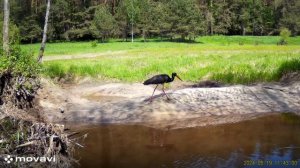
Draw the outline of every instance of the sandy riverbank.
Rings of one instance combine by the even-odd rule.
[[[153,87],[136,83],[132,84],[112,83],[87,82],[80,84],[58,86],[44,79],[43,82],[44,88],[40,90],[38,98],[42,109],[42,114],[46,120],[59,123],[72,122],[87,124],[117,123],[128,124],[135,123],[162,128],[177,128],[218,124],[241,121],[272,113],[289,112],[300,114],[300,82],[294,82],[284,86],[280,84],[260,84],[252,86],[239,85],[235,86],[210,88],[192,88],[187,85],[177,87],[181,84],[174,84],[176,89],[170,89],[166,92],[172,100],[169,100],[158,91],[153,102],[146,101],[153,92]]]

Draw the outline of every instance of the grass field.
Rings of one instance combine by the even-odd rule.
[[[46,47],[46,57],[57,56],[90,54],[99,55],[99,57],[93,58],[86,58],[67,60],[62,60],[48,61],[44,62],[44,74],[53,78],[58,77],[64,78],[66,75],[79,76],[90,76],[103,79],[114,79],[129,82],[140,82],[155,74],[176,72],[185,80],[194,82],[205,79],[216,80],[225,83],[235,83],[248,84],[258,82],[278,81],[282,75],[286,73],[300,70],[300,37],[294,37],[289,39],[289,45],[285,46],[280,46],[276,45],[280,37],[228,36],[214,36],[210,37],[199,37],[195,43],[160,42],[153,40],[145,43],[138,40],[134,43],[126,42],[120,42],[115,40],[92,47],[91,42],[48,43]],[[38,51],[39,44],[23,45],[22,48],[26,50]],[[116,54],[112,53],[120,52]]]
[[[128,50],[143,49],[169,48],[179,47],[180,48],[184,48],[187,46],[197,46],[198,49],[207,50],[205,49],[214,50],[221,50],[244,49],[249,49],[256,50],[254,49],[262,50],[270,48],[272,49],[276,48],[276,45],[280,38],[279,36],[216,36],[205,36],[197,38],[196,43],[184,43],[168,42],[164,42],[156,41],[156,39],[151,39],[146,43],[141,42],[143,39],[135,39],[136,43],[124,42],[119,41],[121,40],[112,40],[108,43],[98,43],[98,47],[92,47],[91,44],[93,42],[74,42],[52,43],[47,43],[45,53],[46,56],[61,55],[66,55],[88,53],[96,53],[110,51]],[[22,49],[33,52],[37,55],[38,51],[40,47],[40,44],[29,44],[25,45],[22,45]],[[300,45],[300,37],[291,37],[289,40],[289,45]],[[241,42],[243,45],[239,45]],[[268,46],[268,48],[264,48]]]

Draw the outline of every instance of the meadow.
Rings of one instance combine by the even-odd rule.
[[[106,43],[99,43],[95,46],[92,46],[93,42],[78,42],[48,43],[46,47],[45,58],[49,58],[53,56],[60,57],[67,55],[79,56],[87,53],[98,57],[91,58],[69,59],[46,61],[44,63],[44,75],[53,78],[57,78],[73,77],[77,76],[82,77],[88,76],[102,80],[113,80],[125,82],[141,82],[151,76],[156,74],[177,72],[185,81],[197,82],[201,80],[215,80],[223,83],[236,84],[250,84],[260,82],[265,82],[278,81],[285,74],[291,72],[300,71],[300,37],[291,37],[288,42],[288,45],[276,45],[281,37],[273,36],[206,36],[198,38],[195,43],[181,43],[177,42],[161,41],[157,39],[152,39],[147,42],[142,42],[142,39],[137,39],[134,43],[117,40],[111,40]],[[21,45],[24,50],[31,51],[36,55],[40,44]]]

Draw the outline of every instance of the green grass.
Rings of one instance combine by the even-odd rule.
[[[88,53],[101,54],[101,56],[95,58],[85,59],[46,61],[44,64],[44,74],[53,78],[58,77],[62,78],[68,75],[75,76],[90,76],[106,80],[112,79],[129,82],[141,82],[149,77],[156,74],[177,72],[183,80],[196,82],[205,79],[216,80],[225,83],[238,84],[236,83],[247,84],[261,82],[278,81],[283,74],[296,71],[300,71],[300,37],[295,37],[290,39],[289,45],[285,46],[277,46],[276,44],[280,37],[271,37],[214,36],[210,37],[204,37],[197,39],[197,43],[156,42],[154,39],[146,43],[140,42],[130,43],[114,41],[107,43],[97,45],[97,47],[92,47],[90,42],[62,43],[51,43],[47,45],[46,52],[47,56],[79,55]],[[24,45],[23,48],[38,47],[38,44],[32,45]],[[125,51],[117,54],[109,54],[108,51]],[[243,45],[240,44],[242,40]]]
[[[97,47],[92,47],[92,42],[74,42],[52,43],[47,43],[45,52],[45,56],[70,55],[86,53],[95,53],[112,51],[129,50],[153,49],[160,48],[184,48],[188,46],[196,46],[197,49],[206,50],[229,50],[234,49],[253,50],[257,49],[260,50],[264,50],[269,48],[276,49],[276,45],[280,38],[279,36],[204,36],[196,39],[196,43],[187,43],[165,42],[161,42],[156,39],[151,39],[146,43],[142,42],[142,39],[135,39],[135,43],[127,42],[123,42],[120,40],[111,40],[107,43],[98,43]],[[28,44],[21,46],[23,50],[30,51],[37,55],[41,44]],[[300,46],[300,37],[291,37],[289,40],[289,45],[299,45],[294,47],[296,48]]]

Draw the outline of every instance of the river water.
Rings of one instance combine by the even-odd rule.
[[[78,167],[87,168],[91,167],[114,168],[158,168],[162,167],[195,168],[200,168],[255,167],[259,168],[288,167],[300,167],[300,117],[286,113],[285,114],[271,115],[252,120],[235,123],[212,126],[179,129],[173,130],[160,130],[138,125],[109,125],[87,126],[80,129],[82,133],[89,133],[83,144],[85,147],[76,151],[76,158],[80,161]]]

